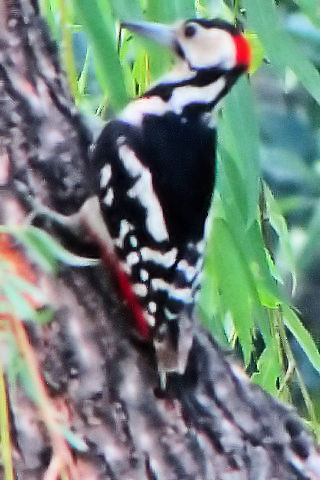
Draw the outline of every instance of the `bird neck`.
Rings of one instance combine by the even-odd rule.
[[[159,96],[163,101],[167,102],[169,109],[178,114],[185,114],[189,110],[204,112],[210,111],[228,91],[239,76],[244,70],[240,67],[231,70],[227,70],[216,67],[198,70],[194,70],[185,62],[181,62],[167,75],[161,79],[142,96],[145,97]]]
[[[211,69],[206,69],[195,71],[190,69],[186,63],[182,63],[155,84],[143,95],[136,100],[130,103],[124,110],[120,116],[121,120],[140,126],[145,115],[151,115],[162,116],[170,112],[186,118],[190,115],[202,117],[206,119],[211,118],[206,114],[214,109],[221,98],[226,94],[243,71],[240,67],[227,71],[216,67]]]

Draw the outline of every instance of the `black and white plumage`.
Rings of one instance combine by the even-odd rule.
[[[191,339],[189,328],[202,264],[205,225],[214,186],[215,172],[216,131],[210,113],[240,75],[247,70],[250,56],[249,45],[236,28],[222,21],[194,19],[171,26],[145,23],[124,25],[129,29],[168,46],[178,55],[177,67],[167,76],[162,79],[140,98],[131,102],[116,119],[108,123],[98,139],[93,156],[93,170],[96,176],[95,181],[103,217],[112,238],[114,247],[122,268],[132,287],[145,320],[135,319],[137,328],[144,337],[153,337],[161,369],[183,371]],[[122,290],[132,304],[132,293],[121,273]],[[136,304],[132,309],[137,317],[139,311]]]

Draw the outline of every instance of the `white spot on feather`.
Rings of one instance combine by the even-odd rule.
[[[110,180],[112,173],[111,166],[110,164],[106,164],[101,170],[100,175],[100,186],[101,188],[105,188],[108,184]]]
[[[115,240],[115,245],[119,247],[119,248],[123,248],[123,243],[128,233],[134,229],[134,226],[129,222],[125,219],[122,219],[120,223],[119,237]]]
[[[180,300],[186,303],[192,303],[192,296],[191,292],[192,292],[191,288],[177,288],[173,285],[159,278],[156,278],[151,280],[151,286],[154,290],[167,291],[170,297],[170,298]]]
[[[133,235],[131,235],[129,239],[130,243],[130,245],[134,248],[136,248],[138,246],[138,242],[136,237]]]
[[[147,287],[146,285],[142,283],[137,283],[139,284],[133,284],[133,291],[139,296],[143,297],[147,295],[148,291]]]
[[[136,253],[138,252],[132,252],[127,255],[126,260],[128,264],[129,265],[131,266],[136,264],[139,263],[140,259],[138,254]]]
[[[177,269],[182,272],[183,272],[187,281],[192,281],[197,272],[195,267],[188,264],[186,260],[180,260],[177,265]]]
[[[112,188],[110,187],[107,191],[107,192],[104,198],[103,199],[103,204],[104,202],[107,206],[111,206],[113,202],[114,198],[114,192]]]
[[[165,253],[162,253],[156,250],[151,249],[147,247],[143,247],[140,252],[142,257],[143,261],[147,262],[148,261],[152,261],[157,264],[168,268],[172,266],[175,263],[177,254],[178,253],[176,248],[172,248],[172,249]]]
[[[154,302],[152,301],[148,303],[148,309],[151,314],[152,314],[156,313],[157,309],[157,304]]]
[[[140,272],[140,276],[141,280],[145,282],[146,281],[149,279],[149,274],[145,269],[141,269]]]

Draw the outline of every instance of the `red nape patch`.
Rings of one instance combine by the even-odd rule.
[[[121,268],[120,266],[117,266],[117,270],[116,273],[120,290],[124,298],[127,302],[130,310],[133,316],[135,323],[135,327],[137,331],[144,340],[148,340],[150,337],[150,328],[144,315],[143,310],[133,290],[130,282],[125,272]]]
[[[251,59],[251,51],[250,46],[248,42],[243,35],[237,35],[233,37],[233,38],[236,48],[236,64],[245,66],[247,68],[249,67]]]

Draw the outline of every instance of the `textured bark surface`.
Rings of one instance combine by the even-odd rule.
[[[37,407],[21,386],[9,391],[15,468],[18,479],[59,479],[59,464],[70,463],[66,479],[208,479],[212,480],[273,479],[320,479],[320,455],[312,437],[306,430],[295,412],[277,402],[249,381],[201,327],[197,327],[186,373],[183,377],[174,375],[169,378],[167,394],[160,396],[157,392],[158,379],[152,349],[134,340],[131,335],[125,308],[118,299],[107,271],[103,266],[80,268],[62,266],[57,278],[51,277],[31,262],[30,267],[36,272],[37,280],[54,311],[53,320],[44,327],[29,323],[27,331],[37,357],[51,402],[66,424],[87,446],[86,452],[72,451],[73,458],[57,459],[57,449],[52,448],[52,441]],[[73,214],[90,194],[87,176],[89,136],[72,102],[57,60],[57,56],[44,24],[39,17],[34,0],[1,0],[0,8],[0,223],[15,225],[22,224],[29,212],[27,195],[65,214]],[[70,247],[73,239],[61,230],[58,238]],[[1,343],[1,359],[5,363],[5,354]]]

